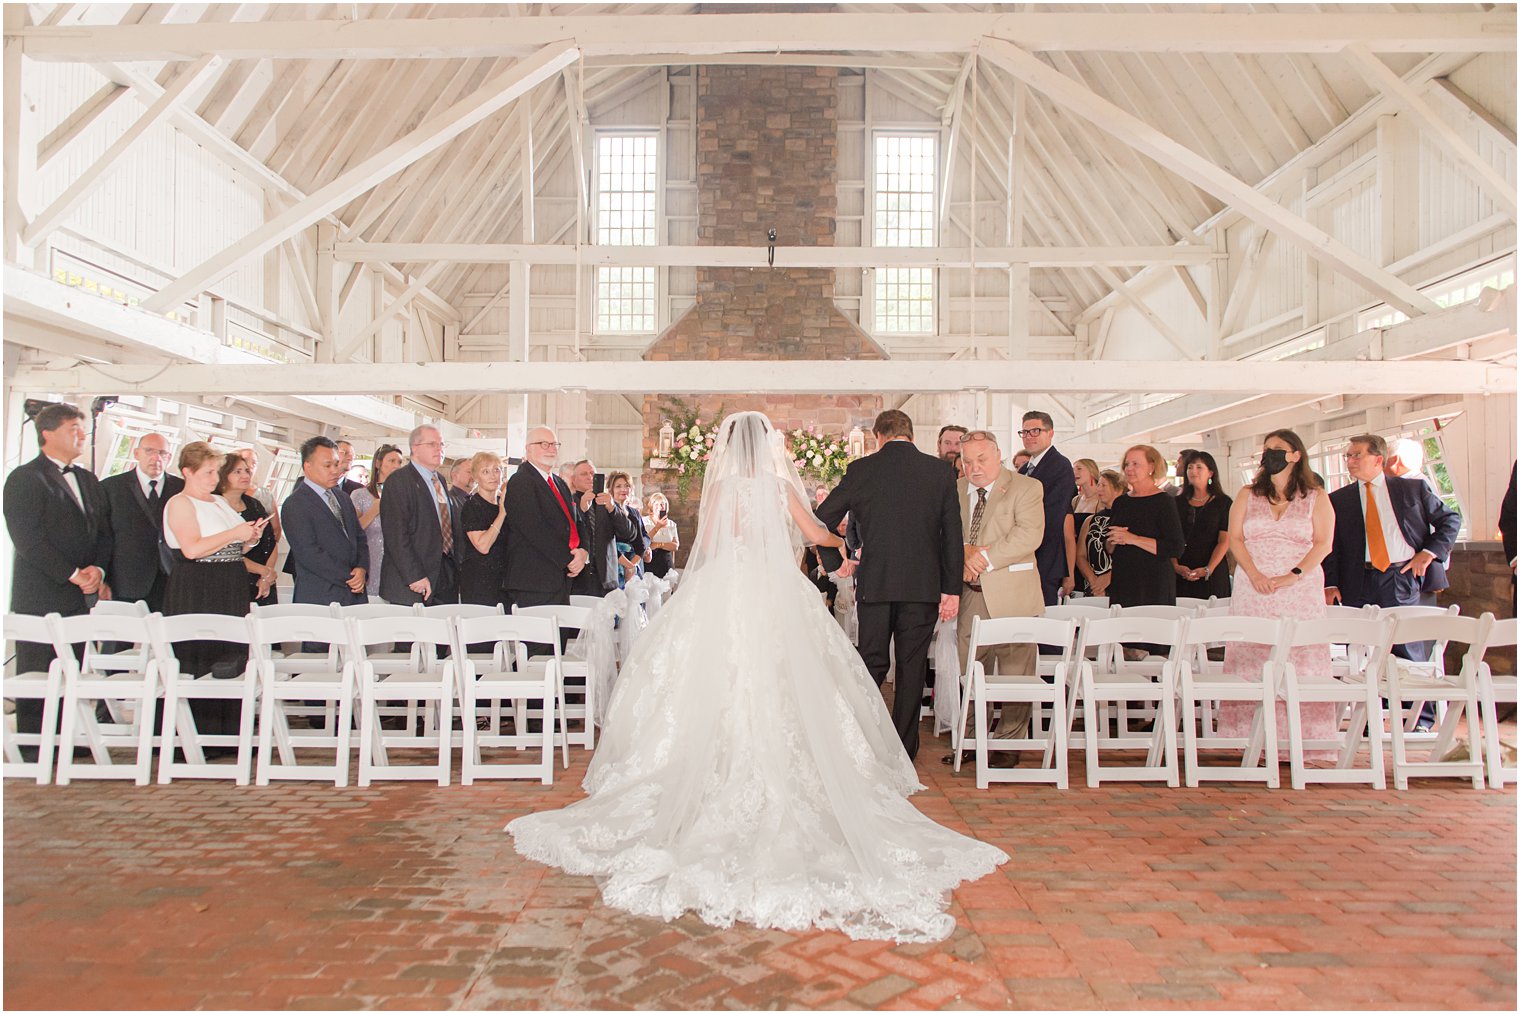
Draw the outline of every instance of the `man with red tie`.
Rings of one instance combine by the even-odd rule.
[[[568,604],[572,580],[588,565],[590,548],[581,546],[579,528],[573,521],[572,490],[556,473],[559,445],[553,430],[539,426],[528,433],[523,463],[508,482],[504,493],[507,546],[505,580],[507,603],[522,606]]]

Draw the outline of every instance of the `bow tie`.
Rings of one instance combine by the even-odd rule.
[[[85,471],[81,466],[71,464],[61,467],[61,474],[65,475],[81,473]]]

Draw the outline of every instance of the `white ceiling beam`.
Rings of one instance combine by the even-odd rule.
[[[1260,393],[1371,394],[1449,393],[1506,394],[1517,390],[1514,369],[1483,362],[1443,361],[1346,363],[1338,362],[1274,362],[987,360],[859,361],[843,372],[828,361],[717,361],[467,362],[228,365],[111,365],[101,370],[87,363],[61,370],[21,368],[12,382],[19,388],[67,393],[108,387],[123,394],[172,395],[221,391],[243,395],[282,394],[309,395],[365,394],[592,393],[749,394],[759,390],[772,393],[893,394],[957,392],[1081,393],[1137,390]]]
[[[1500,142],[1513,151],[1517,145],[1516,131],[1448,78],[1444,76],[1435,78],[1430,82],[1435,88],[1435,93],[1449,100],[1472,116],[1492,139]]]
[[[39,168],[43,167],[82,135],[96,121],[130,93],[131,88],[108,81],[38,143],[37,162]]]
[[[1164,135],[1160,131],[1056,71],[1036,57],[1014,45],[995,39],[983,40],[981,51],[986,57],[1062,105],[1238,210],[1244,215],[1301,247],[1307,254],[1354,281],[1413,318],[1437,308],[1433,302],[1410,285],[1246,183]]]
[[[339,261],[405,263],[448,261],[456,263],[505,263],[521,261],[537,265],[707,267],[765,267],[768,263],[768,247],[664,246],[591,246],[478,243],[337,243],[334,256]],[[1040,267],[1204,263],[1221,256],[1210,248],[1200,244],[1173,246],[976,247],[975,264],[982,268],[1005,268],[1016,263]],[[969,248],[776,247],[776,268],[970,267],[973,259]]]
[[[516,64],[475,92],[313,192],[310,196],[192,269],[142,303],[146,309],[162,311],[224,277],[240,264],[271,249],[390,176],[452,140],[456,136],[515,100],[519,95],[576,60],[577,51],[573,43],[563,42],[548,46],[538,54]]]
[[[1358,42],[1377,52],[1513,52],[1516,48],[1516,18],[1512,9],[1476,13],[1200,13],[1146,13],[1132,12],[840,14],[804,13],[642,16],[606,15],[515,18],[382,18],[305,21],[296,32],[287,21],[34,27],[20,30],[27,57],[42,60],[86,61],[107,60],[166,61],[195,59],[210,52],[234,59],[432,59],[466,56],[523,56],[562,39],[574,39],[588,57],[674,54],[680,58],[733,53],[835,52],[845,49],[869,52],[960,52],[983,36],[1007,39],[1031,51],[1332,53]]]
[[[23,242],[29,246],[35,246],[70,215],[121,162],[122,158],[150,131],[167,120],[171,112],[192,96],[226,65],[221,58],[213,56],[203,58],[180,74],[119,137],[115,139],[95,162],[88,167],[45,209],[36,215],[23,234]]]
[[[1099,273],[1110,287],[1134,307],[1159,335],[1164,339],[1186,360],[1195,360],[1199,358],[1197,353],[1187,347],[1185,340],[1159,313],[1131,290],[1118,275],[1105,268],[1100,268]]]
[[[349,360],[357,350],[397,314],[406,310],[420,294],[447,266],[446,262],[431,265],[429,270],[410,282],[397,298],[382,310],[365,326],[334,353],[333,362],[343,363]]]
[[[1362,45],[1347,46],[1343,54],[1375,90],[1392,98],[1402,110],[1412,116],[1424,130],[1493,201],[1513,218],[1520,216],[1520,205],[1517,201],[1515,186],[1470,144],[1438,111],[1428,104],[1416,89]]]

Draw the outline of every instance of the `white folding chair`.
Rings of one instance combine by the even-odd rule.
[[[412,643],[408,650],[400,651],[373,646],[366,657],[376,673],[382,677],[397,674],[433,673],[436,663],[436,646]],[[345,619],[369,620],[416,615],[416,606],[381,602],[371,603],[335,606],[336,614]],[[409,736],[417,735],[432,727],[433,715],[419,712],[418,702],[414,700],[400,705],[382,705],[379,712],[382,719],[400,719],[403,723],[403,732]],[[407,641],[400,637],[393,639],[393,643]]]
[[[1379,675],[1391,645],[1392,625],[1369,613],[1350,618],[1341,617],[1291,622],[1280,687],[1287,714],[1291,786],[1302,791],[1308,783],[1367,783],[1380,790],[1387,788],[1380,729],[1369,728],[1368,721],[1380,721]],[[1334,702],[1344,711],[1349,705],[1352,717],[1340,741],[1321,742],[1304,739],[1301,705]],[[1336,665],[1332,656],[1332,677],[1314,677],[1297,672],[1291,649],[1321,646],[1344,646],[1344,669]],[[1338,766],[1333,769],[1307,768],[1305,751],[1314,748],[1338,748]],[[1355,759],[1364,736],[1369,746],[1369,766],[1356,769]]]
[[[559,705],[560,721],[571,744],[591,750],[595,745],[595,682],[591,678],[589,662],[583,659],[571,660],[564,658],[556,643],[555,657],[560,674]],[[546,605],[529,607],[513,606],[512,615],[553,617],[561,628],[586,629],[592,621],[592,609],[571,605]],[[547,665],[549,656],[542,655],[528,658],[529,670]],[[582,722],[578,731],[570,731],[569,723],[575,720]]]
[[[1068,597],[1063,604],[1068,606],[1077,605],[1087,605],[1107,609],[1111,604],[1108,596],[1087,596]],[[1057,607],[1046,606],[1047,615],[1050,609]]]
[[[3,697],[8,700],[29,699],[42,701],[41,727],[38,733],[19,733],[16,727],[17,718],[14,713],[5,715],[3,726],[3,778],[32,778],[39,786],[51,781],[57,740],[58,718],[63,686],[62,664],[56,657],[45,671],[8,672],[3,679]],[[39,616],[11,613],[4,617],[4,634],[6,641],[53,645],[55,652],[71,651],[71,646],[56,640],[58,615]],[[23,761],[20,749],[22,745],[36,748],[36,758],[32,761]]]
[[[987,788],[990,782],[1051,782],[1061,789],[1068,788],[1067,705],[1067,683],[1071,672],[1078,621],[1036,617],[1008,617],[989,619],[974,616],[968,648],[960,714],[953,738],[955,770],[959,770],[962,750],[967,742],[965,727],[969,709],[974,708],[975,747],[978,788]],[[983,664],[976,659],[982,648],[1006,645],[1060,645],[1063,649],[1049,683],[1040,676],[1005,676],[996,682],[989,682]],[[988,712],[993,704],[1007,704],[1028,702],[1031,707],[1029,736],[1018,739],[992,739],[988,733]],[[1042,751],[1042,762],[1037,769],[990,769],[988,752],[989,748]],[[1044,718],[1044,707],[1052,709],[1048,722]]]
[[[1481,702],[1478,687],[1478,668],[1495,620],[1489,612],[1478,618],[1455,615],[1419,616],[1394,620],[1393,645],[1418,641],[1457,642],[1468,645],[1458,674],[1450,675],[1442,669],[1434,672],[1426,664],[1409,662],[1390,653],[1384,660],[1382,691],[1388,702],[1395,788],[1407,789],[1410,776],[1471,777],[1474,789],[1483,789]],[[1415,763],[1408,758],[1408,734],[1404,727],[1404,705],[1427,701],[1449,703],[1435,738],[1428,760]],[[1466,716],[1468,756],[1467,760],[1443,760],[1455,740],[1457,724]]]
[[[569,605],[591,609],[595,608],[602,600],[599,596],[576,594],[569,595]]]
[[[1399,606],[1378,608],[1378,616],[1393,620],[1455,616],[1460,615],[1460,604],[1453,604],[1447,607],[1429,606]],[[1406,671],[1417,671],[1438,679],[1444,676],[1447,641],[1441,640],[1431,645],[1428,659],[1424,661],[1402,660]],[[1422,732],[1417,729],[1425,701],[1416,701],[1405,719],[1406,742],[1421,743],[1434,742],[1438,733],[1436,729]],[[1435,701],[1437,726],[1445,719],[1446,701]],[[1396,645],[1415,642],[1395,642]],[[1391,729],[1387,735],[1391,738]]]
[[[261,610],[251,615],[255,652],[258,657],[262,693],[255,782],[267,786],[271,780],[331,779],[337,788],[348,785],[355,692],[355,664],[346,657],[334,667],[326,654],[315,654],[302,665],[278,665],[272,654],[275,646],[290,642],[347,644],[347,622],[333,615],[303,615],[296,612],[278,617]],[[291,715],[312,713],[310,701],[322,701],[321,711],[333,717],[323,729],[295,734],[288,723]],[[308,748],[332,748],[335,757],[331,765],[301,765],[295,750]],[[278,762],[272,756],[278,748]]]
[[[104,651],[104,643],[87,642],[82,667],[86,670],[96,672],[125,671],[143,671],[149,662],[149,643],[144,640],[112,651]],[[100,600],[91,608],[91,615],[127,617],[142,619],[147,617],[150,611],[146,603],[139,600]],[[133,720],[124,710],[119,702],[105,701],[113,724],[130,725]]]
[[[453,620],[420,616],[408,608],[399,615],[383,615],[368,619],[347,619],[350,647],[360,699],[360,739],[358,785],[366,788],[373,779],[414,780],[436,778],[440,786],[448,786],[453,739],[451,728],[456,684],[455,668],[457,659],[436,660],[430,648],[437,645],[454,646]],[[389,736],[381,726],[381,701],[404,702],[410,712],[420,703],[427,706],[427,713],[437,717],[437,723],[425,725],[417,736],[404,732]],[[376,645],[388,645],[397,641],[414,642],[413,655],[422,655],[423,663],[409,671],[381,672],[369,656]],[[437,763],[392,765],[390,748],[437,746]],[[375,653],[387,662],[394,662],[383,652]]]
[[[482,734],[470,721],[464,722],[461,757],[461,785],[471,785],[476,778],[537,778],[545,785],[553,783],[555,711],[562,678],[558,661],[559,631],[555,617],[514,614],[509,616],[499,614],[455,619],[456,652],[461,661],[458,671],[461,706],[465,715],[472,715],[485,703],[498,710],[502,701],[513,701],[514,733],[506,734],[497,726]],[[536,745],[540,748],[538,763],[485,763],[481,747],[510,747],[520,751]],[[509,667],[480,669],[476,657],[463,654],[465,644],[491,641],[502,647],[498,654],[510,661]],[[542,666],[529,666],[528,644],[552,645],[557,651]],[[540,729],[535,735],[527,732],[527,700],[539,701]],[[568,762],[568,744],[560,733],[566,766]]]
[[[1497,703],[1517,704],[1517,676],[1513,673],[1495,675],[1488,661],[1483,661],[1479,668],[1479,687],[1482,700],[1482,719],[1489,783],[1493,788],[1502,789],[1505,783],[1516,781],[1517,769],[1503,764],[1503,747],[1500,741],[1497,714]],[[1515,648],[1517,641],[1517,620],[1512,618],[1495,622],[1487,641],[1486,650],[1498,648]]]
[[[99,671],[81,668],[70,649],[59,653],[64,677],[64,697],[56,782],[62,786],[77,778],[132,779],[139,785],[148,785],[151,776],[155,710],[160,693],[158,670],[151,657],[143,668]],[[94,641],[151,642],[146,617],[103,614],[60,617],[56,644],[67,645]],[[102,724],[96,719],[95,702],[106,701],[114,714],[131,715],[128,721]],[[128,764],[116,763],[109,751],[114,747],[135,749],[135,761]],[[74,746],[89,746],[91,762],[84,762],[74,757]]]
[[[215,779],[232,777],[238,785],[248,785],[252,771],[254,721],[259,683],[257,660],[251,650],[253,637],[248,617],[219,614],[186,614],[171,616],[152,615],[148,619],[153,655],[164,697],[163,727],[160,738],[158,784],[169,784],[174,777]],[[183,672],[174,651],[175,645],[189,641],[217,641],[243,645],[250,648],[249,658],[242,671],[229,679]],[[190,703],[194,700],[239,701],[241,709],[238,735],[204,734],[197,728]],[[236,747],[236,760],[232,766],[207,763],[204,752],[206,746]],[[176,747],[183,751],[184,761],[175,760]]]
[[[346,641],[334,642],[290,642],[268,645],[268,657],[277,675],[326,673],[335,678],[342,668]],[[340,608],[336,604],[284,603],[265,605],[252,603],[250,616],[261,619],[280,619],[293,617],[318,619],[338,617]],[[329,701],[322,706],[295,701],[282,703],[282,710],[286,716],[320,720],[324,729],[331,730],[336,719],[333,703]],[[304,643],[328,643],[327,650],[309,652],[304,649]]]
[[[1217,606],[1212,595],[1209,599],[1194,597],[1178,596],[1175,603],[1178,608],[1190,610],[1193,615],[1198,615],[1200,610]]]
[[[1201,781],[1261,781],[1271,788],[1279,788],[1278,743],[1275,715],[1285,630],[1283,621],[1245,616],[1222,616],[1184,620],[1175,652],[1184,747],[1184,780],[1187,787],[1198,787]],[[1208,739],[1209,749],[1238,749],[1243,753],[1239,766],[1200,765],[1198,750],[1198,721],[1210,722],[1211,712],[1197,715],[1199,704],[1228,701],[1254,703],[1258,711],[1253,725],[1260,727],[1265,740],[1265,767],[1257,767],[1259,752],[1252,749],[1256,736],[1240,739],[1213,736]],[[1209,644],[1253,644],[1269,649],[1260,673],[1230,673],[1208,662],[1202,652]]]
[[[1126,610],[1118,615],[1087,620],[1082,626],[1076,661],[1080,676],[1084,715],[1087,779],[1089,787],[1098,787],[1102,779],[1138,781],[1162,780],[1175,788],[1179,783],[1176,737],[1176,665],[1169,659],[1163,664],[1157,678],[1122,670],[1100,671],[1097,664],[1085,658],[1086,648],[1099,648],[1099,655],[1128,641],[1175,645],[1181,633],[1181,620],[1130,615]],[[1126,707],[1134,702],[1153,706],[1155,715],[1149,735],[1139,738],[1107,733],[1108,708],[1112,704]],[[1100,764],[1100,751],[1146,749],[1145,764],[1129,767]]]

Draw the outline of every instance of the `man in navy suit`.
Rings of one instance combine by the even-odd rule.
[[[1071,526],[1076,487],[1071,461],[1053,447],[1053,419],[1048,413],[1032,410],[1022,416],[1023,427],[1018,433],[1031,459],[1017,471],[1042,483],[1045,520],[1044,536],[1036,554],[1045,605],[1055,605],[1063,592],[1069,595],[1074,586],[1075,539]]]
[[[308,440],[300,447],[304,477],[285,501],[280,512],[284,534],[290,548],[284,570],[294,576],[293,602],[348,605],[365,603],[366,574],[369,566],[368,547],[351,498],[341,492],[338,485],[343,475],[339,454],[332,440],[318,436]]]
[[[1448,507],[1425,482],[1418,478],[1389,477],[1384,473],[1387,445],[1381,437],[1369,434],[1352,438],[1345,456],[1352,483],[1337,490],[1330,497],[1336,520],[1331,552],[1324,562],[1326,603],[1358,607],[1369,604],[1385,607],[1419,605],[1422,585],[1431,566],[1448,557],[1461,525],[1460,515]],[[1425,644],[1395,645],[1397,655],[1422,662],[1429,656]]]

